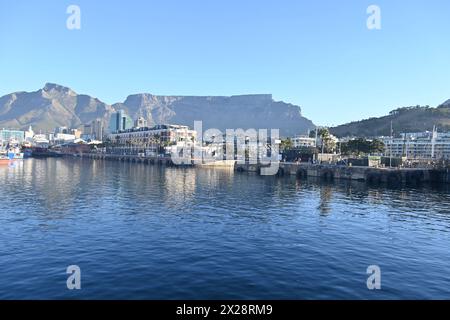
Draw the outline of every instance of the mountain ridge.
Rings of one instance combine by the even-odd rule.
[[[149,125],[171,123],[193,126],[194,121],[199,120],[203,121],[204,128],[217,128],[221,130],[230,128],[280,129],[281,135],[292,135],[304,133],[315,127],[312,121],[302,116],[300,106],[280,101],[274,101],[271,94],[250,94],[227,96],[186,96],[180,95],[168,96],[145,93],[130,94],[123,102],[115,103],[111,105],[103,102],[99,99],[85,94],[79,94],[70,88],[50,82],[45,84],[43,88],[31,92],[21,91],[8,94],[0,97],[0,127],[10,127],[24,129],[31,125],[37,130],[52,130],[56,127],[61,126],[79,127],[98,118],[102,119],[107,129],[111,114],[119,109],[123,109],[134,119],[140,116],[145,117]]]
[[[396,136],[402,133],[412,132],[431,131],[435,125],[440,131],[450,131],[450,99],[436,107],[424,106],[414,106],[398,108],[392,111],[387,115],[379,117],[374,117],[358,121],[351,122],[330,128],[330,132],[338,137],[354,136],[361,137],[391,136],[391,121],[393,131]]]

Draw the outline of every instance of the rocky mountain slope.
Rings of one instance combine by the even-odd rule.
[[[435,125],[439,131],[450,131],[450,99],[439,106],[435,108],[427,106],[417,106],[401,108],[391,111],[389,115],[381,117],[368,119],[349,123],[332,128],[330,128],[330,132],[339,137],[352,136],[368,137],[383,136],[390,136],[391,121],[394,135],[407,132],[431,131]]]
[[[282,135],[293,135],[306,132],[314,127],[313,123],[302,116],[300,107],[282,102],[275,102],[270,95],[249,95],[225,97],[203,97],[181,96],[156,96],[148,94],[130,95],[124,103],[112,105],[114,109],[123,109],[134,118],[141,116],[147,119],[151,124],[174,123],[193,126],[195,120],[203,120],[203,129],[214,128],[222,130],[240,128],[246,129],[251,128],[279,128]]]
[[[41,89],[35,92],[19,92],[6,95],[0,98],[0,127],[7,128],[19,128],[24,129],[31,125],[37,130],[52,130],[58,126],[78,127],[98,118],[102,118],[107,128],[112,112],[123,108],[134,119],[141,116],[147,119],[150,125],[172,123],[193,126],[195,120],[202,120],[204,129],[211,128],[226,129],[244,128],[278,128],[283,136],[305,133],[315,127],[312,122],[301,115],[301,107],[290,104],[274,101],[271,95],[249,95],[225,97],[207,96],[203,97],[185,96],[157,96],[146,93],[131,95],[122,103],[117,103],[111,106],[93,97],[78,94],[69,88],[55,84],[48,83]]]
[[[31,125],[34,128],[40,130],[51,130],[58,126],[68,126],[74,128],[78,127],[97,118],[101,118],[106,122],[110,115],[113,111],[112,107],[95,98],[85,95],[79,95],[69,88],[54,84],[47,83],[41,90],[33,92],[19,92],[6,95],[0,98],[0,128],[15,128],[24,129]]]

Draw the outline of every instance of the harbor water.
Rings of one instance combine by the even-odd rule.
[[[311,179],[298,181],[295,177],[264,177],[248,173],[238,173],[225,169],[168,168],[151,165],[71,158],[28,159],[0,167],[0,299],[433,299],[450,299],[450,186],[395,187],[372,187],[360,182],[341,181],[323,182]],[[81,290],[68,290],[66,268],[75,264],[81,268]],[[381,271],[381,290],[369,290],[367,286],[367,267],[377,265]]]

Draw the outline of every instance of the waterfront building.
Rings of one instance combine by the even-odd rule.
[[[164,148],[172,145],[181,144],[194,144],[197,135],[196,131],[192,130],[187,126],[179,125],[158,125],[151,127],[135,128],[112,133],[107,137],[113,146],[114,151],[118,151],[121,153],[140,153],[144,152],[149,155],[154,155],[162,153]]]
[[[426,131],[427,132],[409,133],[402,134],[401,137],[383,137],[379,138],[385,143],[385,155],[395,157],[405,157],[408,159],[450,159],[450,132],[442,133],[435,131],[430,132]]]
[[[300,136],[294,136],[291,140],[294,148],[305,148],[316,147],[316,139],[308,136],[298,135]]]
[[[74,135],[76,139],[80,139],[81,137],[82,131],[78,129],[70,129],[69,131],[69,135],[70,134]]]
[[[77,139],[75,135],[71,134],[57,133],[52,136],[52,142],[56,144],[66,143],[69,142],[73,142]]]
[[[92,131],[91,131],[94,140],[102,141],[104,136],[104,127],[102,119],[95,119],[91,124]]]
[[[25,139],[25,132],[20,130],[8,129],[0,129],[0,141],[4,142],[2,143],[7,143],[12,140],[17,141],[15,142],[22,143]]]
[[[65,126],[61,126],[63,127],[56,127],[54,131],[55,134],[69,134],[70,132],[69,133],[69,128]]]
[[[83,125],[83,131],[82,135],[83,139],[91,139],[93,132],[92,123],[88,124]]]
[[[93,140],[102,141],[104,136],[104,130],[103,121],[100,119],[96,119],[90,123],[83,126],[83,133],[80,137],[85,140]]]
[[[118,112],[114,113],[111,117],[109,129],[111,133],[132,129],[133,125],[133,120],[126,114],[124,110],[119,110]]]
[[[147,127],[147,120],[145,118],[141,117],[139,117],[135,122],[135,128],[142,128]]]

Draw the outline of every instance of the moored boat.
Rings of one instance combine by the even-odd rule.
[[[32,150],[32,156],[35,157],[61,157],[62,155],[61,153],[55,150],[53,150],[47,147],[33,147]]]
[[[13,160],[13,158],[11,158],[3,153],[1,154],[0,155],[0,165],[6,165],[10,164]]]
[[[27,147],[23,149],[24,158],[31,158],[32,156],[33,151],[31,147]]]
[[[7,153],[7,157],[12,160],[22,160],[24,157],[24,153],[20,152],[20,150],[16,148],[14,149],[10,149]]]

